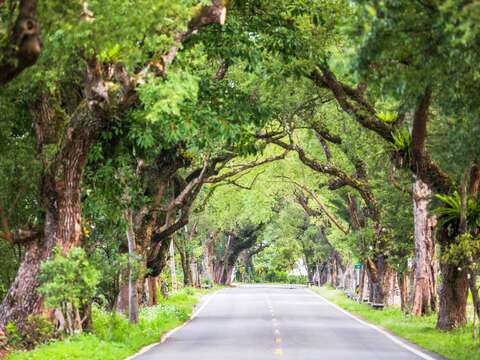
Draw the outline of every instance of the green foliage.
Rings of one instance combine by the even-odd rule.
[[[5,334],[7,338],[7,344],[14,347],[20,347],[22,344],[22,337],[19,332],[16,325],[12,322],[11,321],[6,324],[5,329]]]
[[[397,113],[390,111],[380,111],[382,112],[377,112],[377,115],[376,113],[377,118],[384,122],[388,123],[392,123],[393,122],[397,119],[398,115]]]
[[[162,335],[187,320],[198,300],[198,295],[206,293],[208,291],[195,289],[196,290],[183,290],[175,294],[157,306],[144,309],[140,312],[139,325],[130,325],[124,315],[116,313],[108,313],[96,307],[93,310],[93,331],[89,334],[78,334],[63,340],[59,340],[46,345],[39,346],[34,350],[26,353],[22,352],[17,352],[8,356],[8,360],[42,360],[46,359],[93,360],[121,360],[135,353],[144,346],[159,341]]]
[[[412,142],[412,137],[410,132],[406,128],[402,128],[398,130],[392,133],[392,134],[394,141],[393,145],[396,151],[402,152],[404,153],[408,153]]]
[[[53,339],[56,335],[53,325],[48,318],[40,315],[29,315],[20,331],[12,321],[6,324],[5,331],[7,338],[7,345],[15,349],[25,349],[30,350],[39,345],[47,343]]]
[[[434,212],[438,215],[438,219],[443,225],[448,226],[458,227],[459,225],[461,213],[461,201],[460,194],[456,191],[451,195],[444,195],[438,194],[434,196],[441,202],[442,206],[438,206],[434,208]],[[477,200],[469,197],[466,202],[465,212],[467,228],[470,229],[474,229],[480,225],[480,206]]]
[[[270,269],[266,274],[260,274],[255,278],[255,282],[264,283],[273,283],[294,284],[308,284],[308,277],[303,275],[291,275],[284,271],[277,271]]]
[[[40,280],[42,284],[38,290],[45,298],[45,303],[48,307],[55,308],[63,307],[67,304],[71,304],[77,308],[84,304],[89,303],[95,294],[96,288],[99,281],[99,273],[90,263],[87,258],[85,251],[81,248],[73,248],[65,256],[60,254],[60,249],[57,249],[54,258],[46,261],[42,264],[41,269]]]
[[[444,262],[460,266],[470,263],[473,259],[477,259],[480,254],[480,239],[469,234],[462,234],[457,237],[455,242],[443,250],[441,258]]]

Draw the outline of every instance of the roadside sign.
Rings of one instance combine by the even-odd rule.
[[[362,263],[356,263],[354,267],[356,268],[354,269],[361,269],[362,267]]]

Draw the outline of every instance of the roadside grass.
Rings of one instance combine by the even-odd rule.
[[[199,296],[217,289],[198,289],[186,288],[174,294],[166,300],[161,301],[158,306],[143,308],[140,312],[138,325],[130,325],[124,315],[117,313],[109,313],[97,308],[93,311],[93,331],[88,334],[81,334],[40,346],[30,352],[15,352],[8,356],[6,360],[120,360],[134,354],[145,346],[160,341],[162,335],[188,320],[195,305],[199,300]]]
[[[472,329],[471,325],[449,332],[443,332],[436,330],[436,315],[421,317],[412,316],[404,313],[397,307],[390,308],[386,308],[382,311],[375,310],[366,304],[360,304],[348,298],[343,292],[323,287],[314,287],[313,290],[320,295],[344,309],[371,323],[386,329],[399,336],[426,349],[452,360],[480,360],[480,345],[473,342],[472,335]]]

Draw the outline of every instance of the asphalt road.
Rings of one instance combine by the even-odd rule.
[[[324,359],[329,360],[366,360],[381,359],[396,360],[419,359],[439,359],[414,346],[391,336],[355,319],[305,288],[291,288],[279,286],[266,286],[262,285],[223,289],[206,299],[195,318],[185,326],[172,334],[162,343],[135,357],[135,360],[275,360],[283,359],[294,360]]]

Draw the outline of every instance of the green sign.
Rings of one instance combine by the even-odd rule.
[[[356,263],[354,267],[356,268],[354,269],[361,269],[362,267],[362,263]]]

